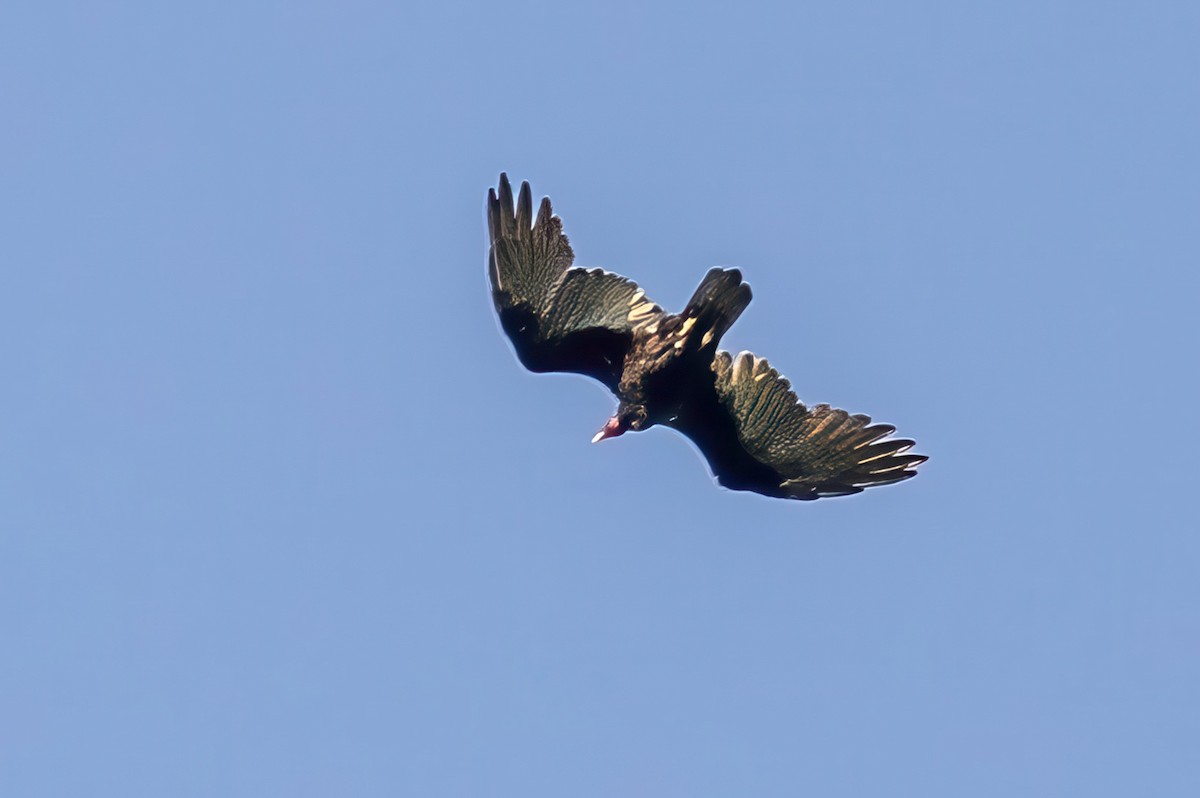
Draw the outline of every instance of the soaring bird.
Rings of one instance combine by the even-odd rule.
[[[772,497],[806,500],[858,493],[868,487],[895,483],[913,477],[926,456],[908,453],[913,440],[889,438],[896,428],[823,404],[808,407],[799,400],[787,381],[765,359],[744,351],[736,356],[717,348],[722,337],[751,301],[751,292],[738,269],[711,268],[681,314],[667,313],[630,279],[604,270],[573,267],[573,251],[548,198],[543,199],[535,219],[529,182],[523,182],[515,204],[508,177],[501,173],[498,189],[489,189],[487,211],[490,242],[488,269],[495,309],[521,363],[532,372],[572,372],[593,377],[616,394],[618,409],[593,438],[594,442],[663,424],[689,437],[703,454],[719,484],[729,489],[752,491]]]

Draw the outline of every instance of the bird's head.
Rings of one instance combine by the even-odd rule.
[[[648,422],[648,414],[644,405],[621,402],[615,415],[609,419],[593,438],[591,442],[596,443],[606,439],[619,436],[628,431],[640,431],[650,426]]]

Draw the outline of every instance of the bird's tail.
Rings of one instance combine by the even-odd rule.
[[[715,346],[748,305],[752,297],[749,285],[743,282],[741,272],[737,269],[713,268],[707,273],[682,314],[685,319],[694,317],[696,330],[701,333],[700,347]]]

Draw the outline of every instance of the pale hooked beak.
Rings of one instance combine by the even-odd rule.
[[[616,416],[614,416],[596,433],[591,442],[596,443],[609,438],[620,436],[626,431]]]

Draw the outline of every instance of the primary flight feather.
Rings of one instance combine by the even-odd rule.
[[[680,314],[668,313],[651,301],[633,280],[602,270],[573,267],[574,254],[547,197],[542,200],[535,219],[529,183],[523,183],[515,203],[507,175],[501,174],[498,189],[489,190],[487,209],[490,244],[488,270],[496,312],[521,362],[533,372],[573,372],[596,378],[615,393],[619,401],[617,411],[594,437],[594,442],[661,424],[678,430],[697,444],[721,486],[770,496],[806,500],[857,493],[868,487],[911,479],[926,456],[908,453],[914,441],[889,438],[896,428],[825,405],[804,406],[786,380],[764,359],[744,351],[735,357],[717,348],[721,338],[748,305],[752,294],[738,269],[712,268]]]

